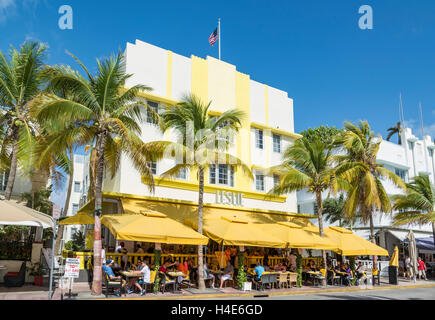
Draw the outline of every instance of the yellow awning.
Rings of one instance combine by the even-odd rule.
[[[333,250],[336,252],[344,256],[376,255],[379,256],[389,256],[388,251],[379,246],[356,235],[351,231],[347,229],[338,227],[329,227],[324,230],[325,238],[337,244],[339,250]],[[317,227],[308,229],[319,232]]]
[[[282,248],[286,247],[286,242],[283,241],[265,232],[261,229],[261,225],[248,222],[250,221],[236,218],[220,217],[221,218],[209,219],[203,219],[203,233],[208,237],[216,242],[221,243],[224,245],[266,247]],[[184,221],[195,229],[197,229],[197,220],[188,220]]]
[[[390,260],[390,266],[400,267],[399,266],[399,255],[398,248],[399,247],[395,246],[393,254]]]
[[[135,241],[158,243],[173,244],[198,245],[207,245],[209,239],[188,227],[160,213],[147,210],[143,210],[138,214],[128,214],[106,215],[102,216],[102,222],[112,233],[118,240]]]
[[[224,217],[233,218],[241,220],[245,220],[251,223],[258,224],[273,224],[279,222],[291,222],[304,227],[314,226],[308,219],[296,216],[290,213],[270,213],[258,212],[254,209],[242,208],[236,210],[232,208],[218,207],[213,207],[205,205],[203,209],[203,213],[204,219],[219,219],[223,216]],[[125,213],[132,213],[140,209],[149,209],[164,213],[169,217],[182,223],[183,223],[187,220],[197,220],[198,214],[198,206],[189,204],[161,201],[141,200],[130,198],[121,198],[122,205]]]
[[[94,217],[84,212],[80,212],[72,216],[64,219],[59,222],[58,225],[93,225],[95,220]]]
[[[297,224],[289,222],[279,222],[275,224],[261,224],[262,231],[263,230],[274,236],[287,243],[289,248],[321,249],[328,250],[338,250],[337,244],[326,238],[320,237],[319,233],[305,228]]]

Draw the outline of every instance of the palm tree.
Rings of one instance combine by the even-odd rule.
[[[284,152],[282,165],[274,167],[282,172],[279,184],[268,193],[280,195],[306,189],[315,195],[316,199],[319,229],[320,235],[324,236],[323,215],[324,211],[321,193],[328,190],[334,194],[340,189],[345,188],[345,182],[340,178],[341,172],[337,172],[334,167],[335,158],[332,153],[332,143],[324,144],[317,136],[309,140],[304,137],[298,140]],[[323,259],[322,266],[326,270],[326,255],[325,250],[321,250]]]
[[[349,185],[345,207],[345,212],[349,218],[359,216],[364,224],[370,222],[371,241],[375,244],[375,238],[373,220],[373,214],[374,210],[385,213],[391,213],[392,209],[390,199],[380,179],[387,179],[400,188],[405,189],[406,187],[401,178],[389,170],[382,167],[376,160],[380,145],[382,141],[381,137],[376,138],[367,121],[360,121],[357,126],[349,122],[344,123],[345,132],[339,140],[346,153],[336,157],[339,163],[338,168],[341,166],[359,168],[347,177]],[[374,256],[374,264],[376,267],[378,257]]]
[[[397,122],[395,126],[388,129],[387,130],[389,133],[386,140],[389,141],[393,135],[398,134],[398,144],[401,145],[401,132],[402,134],[401,122]]]
[[[339,198],[328,198],[323,201],[323,212],[325,216],[325,221],[331,224],[338,222],[340,227],[349,226],[351,223],[347,218],[344,211],[345,199],[344,194],[340,194]]]
[[[407,191],[405,195],[398,195],[392,196],[394,210],[400,211],[394,216],[393,225],[419,224],[422,225],[430,223],[432,224],[433,234],[435,240],[435,186],[430,181],[429,176],[422,174],[418,176],[414,177],[410,183],[406,184],[407,188]]]
[[[244,115],[243,111],[235,110],[230,110],[225,112],[219,116],[209,116],[209,110],[211,103],[205,104],[195,95],[184,96],[181,102],[174,107],[170,107],[160,115],[166,128],[176,129],[175,130],[179,136],[180,143],[173,143],[172,147],[179,151],[183,159],[182,163],[178,163],[174,167],[163,174],[162,176],[176,176],[183,170],[187,168],[198,170],[199,187],[198,206],[198,232],[203,235],[203,216],[204,178],[205,170],[215,164],[228,164],[240,167],[252,177],[250,169],[245,165],[238,158],[231,155],[226,152],[231,142],[228,132],[236,132],[240,129],[241,120]],[[201,291],[205,289],[203,266],[203,245],[198,245],[198,271],[199,279],[198,286]]]
[[[9,170],[9,177],[5,192],[6,199],[10,199],[15,181],[18,166],[22,167],[25,173],[29,173],[31,169],[33,150],[37,128],[29,112],[30,106],[29,102],[39,94],[44,82],[41,76],[41,72],[44,66],[43,61],[45,57],[46,46],[36,42],[26,42],[21,47],[19,51],[12,47],[9,53],[9,59],[0,51],[0,108],[4,111],[0,116],[0,126],[6,127],[6,133],[3,139],[0,151],[0,167],[4,170]]]
[[[64,152],[70,146],[76,143],[80,145],[92,145],[96,152],[96,173],[94,177],[95,193],[94,262],[92,294],[97,295],[101,294],[102,277],[101,264],[101,252],[102,248],[101,235],[102,191],[104,172],[108,172],[113,177],[117,172],[122,154],[126,154],[132,161],[135,168],[146,178],[152,191],[154,184],[151,170],[146,162],[158,159],[163,153],[163,147],[152,143],[144,144],[140,138],[141,130],[139,124],[142,120],[141,109],[147,106],[140,97],[140,92],[151,89],[143,85],[138,85],[126,90],[124,88],[126,81],[132,76],[125,73],[125,59],[121,52],[101,61],[97,60],[98,67],[96,76],[93,76],[79,60],[73,56],[81,66],[86,74],[86,78],[68,67],[56,66],[48,69],[47,74],[50,78],[50,84],[49,89],[72,92],[75,98],[71,100],[47,93],[39,96],[34,104],[35,108],[34,114],[39,122],[51,122],[51,126],[56,128],[57,132],[48,138],[45,150],[39,156],[48,157],[59,152]]]

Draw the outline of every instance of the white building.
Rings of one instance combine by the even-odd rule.
[[[89,155],[80,155],[76,154],[74,157],[74,169],[72,190],[70,200],[67,208],[63,208],[64,212],[63,216],[71,216],[75,215],[83,204],[86,203],[87,198],[87,194],[89,187]],[[62,239],[62,244],[71,240],[72,237],[75,232],[84,229],[79,226],[65,226]],[[67,181],[67,185],[70,183]]]
[[[134,44],[127,43],[126,52],[126,72],[134,75],[128,80],[127,87],[142,84],[152,87],[152,92],[143,94],[148,104],[158,112],[162,111],[163,107],[177,104],[184,95],[195,94],[204,102],[211,102],[210,115],[218,115],[230,109],[241,109],[246,115],[242,122],[240,133],[235,138],[234,145],[230,151],[252,169],[255,179],[251,180],[242,170],[229,165],[219,165],[205,172],[205,183],[204,202],[206,208],[228,209],[248,212],[255,211],[267,214],[307,217],[295,213],[297,209],[296,193],[285,196],[267,196],[267,192],[272,188],[278,177],[267,169],[280,163],[282,153],[299,135],[294,133],[293,101],[285,92],[253,80],[250,76],[239,72],[235,66],[208,56],[205,60],[196,56],[186,57],[138,40]],[[190,208],[195,206],[198,200],[198,188],[197,173],[188,170],[175,179],[162,178],[161,174],[175,165],[175,160],[167,159],[150,164],[154,172],[156,185],[155,193],[151,193],[142,180],[141,176],[126,156],[122,157],[117,175],[112,178],[109,173],[105,174],[103,188],[103,213],[117,213],[124,212],[134,199],[147,203],[164,213],[168,213],[165,208],[179,204]],[[142,140],[146,142],[162,140],[176,141],[173,132],[162,134],[144,109],[144,121],[141,125],[142,133]],[[93,202],[89,202],[82,211],[93,212]],[[105,238],[109,239],[109,234],[106,230]],[[112,238],[110,245],[114,243]]]
[[[435,146],[430,136],[425,136],[423,141],[413,135],[410,128],[406,128],[401,135],[402,145],[384,140],[382,141],[378,155],[377,161],[386,168],[400,176],[405,182],[409,182],[412,177],[421,174],[428,174],[434,184],[435,168],[434,152]],[[415,226],[391,227],[393,214],[383,214],[375,213],[374,225],[377,238],[378,244],[392,253],[397,244],[401,249],[401,243],[405,238],[411,228],[415,233],[416,238],[420,238],[432,236],[432,226],[428,224],[424,226]],[[316,212],[315,197],[306,191],[302,191],[298,193],[298,212],[311,213]],[[353,226],[353,230],[362,237],[369,239],[370,235],[369,226],[359,224]],[[390,181],[384,180],[383,184],[389,196],[402,193],[404,192],[392,185]],[[434,261],[432,256],[426,260],[427,261]],[[323,199],[327,198],[327,193],[324,193]]]

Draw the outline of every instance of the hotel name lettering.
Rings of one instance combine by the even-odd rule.
[[[216,191],[216,204],[228,205],[239,206],[243,206],[243,201],[242,203],[243,198],[243,194],[241,193],[237,193],[229,191]]]

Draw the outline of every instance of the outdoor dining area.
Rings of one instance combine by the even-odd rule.
[[[203,277],[208,290],[226,290],[230,288],[243,291],[256,290],[282,290],[305,286],[347,286],[356,285],[361,281],[379,282],[379,272],[376,268],[370,269],[362,263],[355,263],[358,257],[381,256],[388,256],[388,251],[356,235],[351,230],[335,227],[325,228],[324,237],[320,236],[319,229],[306,219],[293,218],[267,223],[261,223],[253,220],[251,216],[233,212],[205,215],[203,222],[203,235],[197,232],[197,220],[188,216],[181,221],[161,212],[141,207],[136,212],[133,208],[122,214],[102,215],[101,224],[109,230],[116,241],[117,246],[106,245],[103,260],[103,282],[107,296],[111,290],[118,296],[135,293],[141,295],[160,292],[179,293],[183,290],[198,292],[199,286],[198,245],[203,246]],[[61,221],[59,225],[70,225],[74,224],[93,225],[94,217],[86,212],[80,212],[74,216]],[[93,267],[92,252],[64,252],[65,256],[81,257],[83,267],[91,272]],[[327,250],[326,269],[322,267],[321,250]]]

